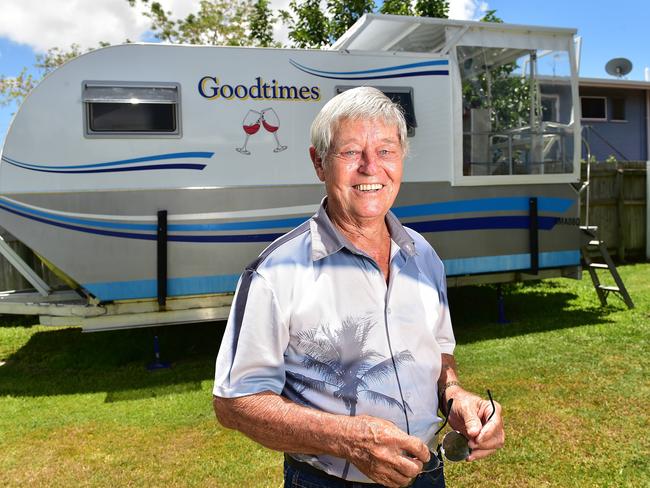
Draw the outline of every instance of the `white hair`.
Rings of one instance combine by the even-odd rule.
[[[387,125],[391,125],[397,128],[399,140],[404,156],[408,153],[407,126],[401,106],[395,103],[378,89],[371,87],[357,87],[343,92],[333,98],[325,104],[314,120],[311,126],[311,144],[315,149],[317,155],[325,162],[332,143],[332,137],[341,121],[345,119],[360,120],[381,120]]]

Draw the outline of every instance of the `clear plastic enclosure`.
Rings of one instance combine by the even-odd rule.
[[[573,172],[573,119],[573,101],[571,79],[571,65],[568,52],[560,51],[472,46],[457,46],[456,51],[458,59],[462,85],[463,119],[463,175],[468,176],[564,174]]]

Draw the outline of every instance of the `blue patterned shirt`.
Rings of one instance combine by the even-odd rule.
[[[442,353],[453,354],[455,344],[447,301],[445,276],[442,262],[423,237],[402,225],[391,212],[385,217],[391,238],[390,277],[388,285],[376,262],[349,242],[334,226],[327,215],[324,201],[316,215],[269,246],[244,272],[240,280],[216,363],[214,394],[220,397],[237,397],[270,391],[303,405],[340,415],[370,415],[392,421],[403,430],[427,442],[431,441],[440,419],[437,415],[437,380],[440,374]],[[327,455],[305,454],[293,456],[328,473],[351,481],[372,482],[346,460]]]

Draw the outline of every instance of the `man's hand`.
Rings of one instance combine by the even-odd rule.
[[[453,389],[453,394],[449,395],[453,400],[452,408],[448,415],[449,423],[451,427],[460,432],[469,440],[469,446],[473,451],[466,461],[474,461],[489,456],[504,445],[505,437],[501,413],[502,409],[498,402],[494,402],[495,412],[492,418],[488,421],[493,409],[490,401],[481,398],[460,388]]]
[[[416,437],[408,435],[391,422],[374,417],[362,415],[350,418],[344,434],[349,440],[345,454],[346,458],[367,476],[376,482],[386,486],[395,488],[408,485],[421,471],[424,463],[429,460],[430,454],[426,445]]]

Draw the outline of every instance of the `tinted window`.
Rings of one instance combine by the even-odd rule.
[[[89,119],[90,131],[96,132],[176,132],[176,124],[175,105],[169,104],[154,104],[148,103],[142,104],[120,103],[89,103]]]
[[[413,136],[417,125],[415,117],[412,93],[410,92],[391,92],[382,90],[391,100],[401,106],[403,110],[407,126],[409,136]]]
[[[397,103],[402,109],[404,114],[407,127],[407,134],[410,138],[415,135],[415,127],[417,127],[417,122],[415,116],[413,96],[412,88],[408,87],[394,87],[388,88],[374,87],[380,90],[395,103]],[[338,94],[355,87],[349,86],[344,87],[336,87],[336,93]]]
[[[606,99],[603,97],[581,97],[582,119],[606,119]]]
[[[135,136],[174,136],[180,134],[180,86],[175,83],[142,83],[107,81],[85,81],[83,85],[82,99],[85,106],[85,131],[87,136],[120,137],[131,134]]]

